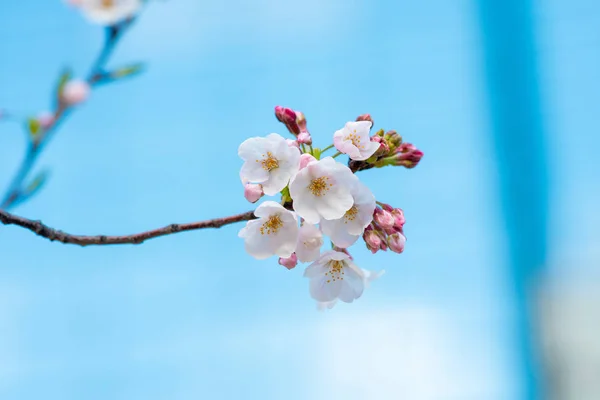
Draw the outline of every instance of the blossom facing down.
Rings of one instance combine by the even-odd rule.
[[[304,276],[310,279],[309,287],[311,297],[317,301],[326,303],[334,301],[338,299],[349,304],[362,295],[365,285],[365,275],[363,271],[352,262],[347,254],[332,250],[324,253],[312,264],[305,269]]]
[[[298,221],[295,213],[286,209],[278,203],[273,201],[265,201],[255,210],[254,214],[258,219],[248,221],[245,227],[240,230],[238,236],[244,239],[246,251],[252,256],[257,259],[265,259],[271,256],[276,255],[282,258],[289,258],[295,250],[298,238]]]
[[[143,0],[70,0],[69,3],[74,6],[79,7],[83,13],[91,22],[103,25],[114,25],[121,21],[134,16],[141,8],[143,4]]]
[[[374,272],[375,271],[366,270],[361,268],[362,273],[363,271],[364,277],[363,281],[364,283],[364,287],[367,288],[369,287],[371,282],[377,279],[382,276],[385,272],[385,270]],[[334,300],[326,302],[317,302],[317,309],[319,310],[332,309],[336,305],[338,300],[334,298]]]
[[[79,104],[87,100],[89,96],[91,89],[88,83],[84,81],[78,80],[71,80],[65,84],[61,94],[61,99],[67,104],[71,106]]]
[[[289,189],[295,211],[310,224],[317,224],[323,219],[328,220],[342,218],[347,211],[352,207],[354,201],[351,191],[358,179],[347,166],[337,162],[331,157],[327,157],[318,161],[309,162],[306,167],[299,171],[290,183]]]
[[[268,195],[275,195],[287,186],[291,178],[295,175],[298,170],[300,158],[300,153],[297,148],[290,147],[285,139],[277,134],[273,133],[265,137],[256,137],[248,139],[239,146],[238,155],[245,161],[240,172],[240,177],[243,183],[249,182],[262,184],[264,193]]]
[[[354,185],[351,192],[353,199],[353,206],[345,213],[343,217],[335,220],[321,220],[321,228],[324,234],[328,235],[335,246],[342,248],[346,248],[354,244],[363,233],[366,227],[372,222],[374,211],[376,208],[376,201],[374,196],[367,186],[358,181]]]
[[[372,124],[370,121],[355,121],[351,122],[347,122],[344,127],[334,133],[334,144],[337,150],[348,155],[353,160],[362,161],[367,159],[373,155],[379,148],[380,144],[376,142],[372,142],[369,135]]]
[[[304,223],[299,230],[298,241],[296,249],[296,254],[300,262],[310,262],[314,261],[319,257],[321,248],[324,242],[322,233],[315,225]]]

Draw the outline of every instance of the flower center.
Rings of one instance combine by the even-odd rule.
[[[344,270],[344,265],[342,261],[337,260],[333,260],[328,263],[329,267],[329,271],[324,274],[330,278],[328,279],[327,279],[326,283],[331,283],[331,281],[335,282],[337,280],[343,280]]]
[[[333,184],[327,182],[330,177],[324,176],[312,180],[308,187],[309,191],[314,195],[318,197],[323,196],[330,188]]]
[[[344,222],[347,223],[350,221],[353,221],[356,217],[358,213],[358,210],[356,206],[354,205],[345,213],[344,218]]]
[[[269,216],[268,220],[264,223],[260,229],[261,235],[266,235],[275,234],[282,228],[283,224],[279,214],[277,214]]]
[[[353,130],[353,132],[345,136],[344,140],[350,140],[354,146],[360,149],[364,149],[364,145],[361,145],[361,138],[356,134],[356,130]]]
[[[106,8],[110,8],[114,6],[115,0],[101,0],[101,7]]]
[[[275,158],[271,152],[267,152],[266,156],[263,153],[263,160],[256,160],[256,162],[260,162],[262,164],[262,168],[267,171],[270,171],[279,167],[279,161]]]

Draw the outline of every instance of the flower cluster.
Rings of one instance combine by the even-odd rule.
[[[364,169],[389,165],[398,165],[413,168],[424,154],[411,145],[403,146],[402,139],[394,132],[370,134],[373,122],[369,115],[362,115],[355,121],[350,121],[333,134],[333,144],[323,149],[315,147],[304,116],[301,112],[279,106],[274,109],[277,118],[295,138],[291,141],[275,133],[245,140],[239,147],[238,154],[244,162],[240,172],[245,198],[253,204],[264,196],[281,195],[281,203],[270,200],[262,202],[254,212],[256,219],[250,221],[238,234],[244,239],[246,251],[255,258],[264,259],[278,255],[280,265],[292,270],[299,262],[310,263],[303,274],[310,280],[310,294],[318,303],[320,308],[331,308],[338,300],[349,303],[360,297],[370,282],[381,275],[383,271],[375,273],[357,267],[347,249],[362,237],[371,252],[390,249],[400,254],[404,248],[404,215],[402,210],[377,201],[369,188],[354,173]],[[326,236],[330,238],[332,250],[321,252]],[[349,157],[348,166],[335,159],[343,153]],[[324,156],[325,152],[334,147],[339,151],[332,156]]]

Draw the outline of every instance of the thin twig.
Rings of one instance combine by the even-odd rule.
[[[160,228],[135,234],[120,236],[97,235],[93,236],[79,235],[75,235],[63,232],[47,226],[40,221],[35,221],[12,214],[6,211],[0,210],[0,222],[5,225],[16,225],[31,231],[38,235],[51,241],[56,241],[66,244],[72,244],[81,246],[100,245],[140,244],[147,240],[186,231],[196,230],[210,228],[219,228],[223,226],[239,222],[255,219],[254,212],[250,211],[240,214],[221,218],[217,218],[208,220],[182,224],[173,224]]]
[[[9,209],[26,200],[27,196],[23,197],[23,184],[29,175],[42,151],[48,143],[61,122],[63,122],[72,107],[59,100],[57,107],[54,113],[52,124],[41,131],[36,139],[30,141],[23,159],[19,168],[13,178],[0,205],[0,209]],[[104,67],[123,34],[134,21],[133,18],[123,22],[120,25],[106,28],[106,34],[104,44],[98,56],[92,65],[86,80],[91,87],[95,86],[102,83],[105,77]]]

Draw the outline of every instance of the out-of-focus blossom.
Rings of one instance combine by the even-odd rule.
[[[139,11],[143,4],[143,0],[68,0],[69,4],[80,9],[87,19],[94,23],[110,26],[114,25],[126,19],[134,17]]]

